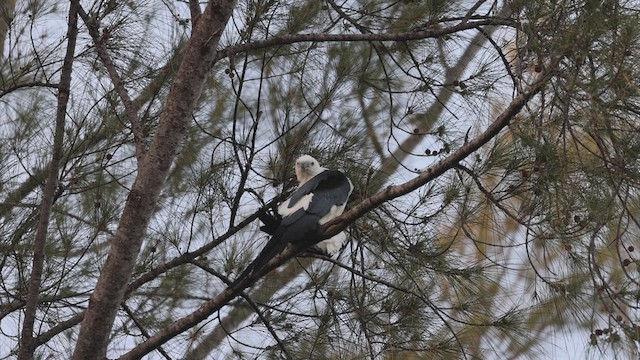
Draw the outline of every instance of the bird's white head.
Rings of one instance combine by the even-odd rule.
[[[295,169],[296,176],[300,186],[316,175],[327,169],[321,166],[316,159],[308,155],[302,155],[296,160]]]

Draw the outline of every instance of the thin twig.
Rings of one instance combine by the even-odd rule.
[[[243,291],[239,296],[243,298],[248,303],[258,316],[272,336],[275,340],[281,350],[285,355],[287,359],[293,359],[282,341],[273,327],[270,322],[259,308],[257,303],[251,299],[251,298],[247,293]],[[209,273],[215,276],[224,282],[229,286],[232,282],[227,278],[212,268],[198,261],[193,260],[191,263]]]
[[[102,35],[100,35],[97,21],[86,13],[81,6],[77,12],[83,20],[95,45],[96,51],[106,69],[113,84],[124,106],[126,115],[129,120],[133,134],[136,151],[136,157],[139,164],[143,158],[146,152],[146,148],[142,123],[132,99],[129,95],[119,74],[106,48],[105,44],[109,37],[109,29],[104,27]]]
[[[145,329],[144,325],[139,321],[132,310],[123,302],[121,305],[122,308],[129,317],[140,331],[143,336],[147,338],[151,337],[150,336],[149,332]],[[165,357],[165,359],[171,360],[171,358],[165,350],[160,346],[157,350]]]

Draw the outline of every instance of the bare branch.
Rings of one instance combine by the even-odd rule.
[[[467,30],[474,29],[485,26],[508,26],[515,27],[516,25],[513,20],[502,18],[488,18],[478,20],[470,21],[447,27],[436,27],[418,31],[387,33],[332,34],[328,33],[291,34],[274,37],[264,40],[230,46],[217,52],[214,61],[241,53],[263,49],[271,47],[306,42],[360,42],[383,41],[404,41],[421,40],[429,38],[435,38]]]
[[[19,89],[25,88],[40,87],[56,89],[58,88],[58,84],[45,82],[35,81],[31,82],[29,82],[17,84],[9,88],[3,89],[0,93],[0,98],[10,93]]]
[[[54,326],[34,339],[34,347],[37,347],[46,343],[50,340],[55,336],[68,329],[78,324],[83,320],[85,312],[77,314],[70,318],[64,321],[58,323]]]
[[[138,320],[134,312],[124,303],[121,304],[122,308],[133,322],[138,329],[140,330],[141,334],[147,338],[150,336],[144,325]],[[171,359],[171,358],[161,346],[157,350],[163,355],[165,359]]]
[[[225,317],[220,319],[220,324],[212,331],[201,340],[199,344],[191,349],[186,358],[190,360],[203,359],[207,359],[211,351],[225,339],[229,331],[235,330],[246,318],[255,313],[255,309],[250,307],[238,306],[234,306]],[[253,288],[250,295],[252,300],[257,303],[266,303],[277,292],[288,284],[299,275],[302,269],[311,264],[312,258],[300,258],[299,261],[295,261],[287,262],[281,270],[268,273],[259,287]]]
[[[182,254],[182,255],[156,267],[139,277],[130,283],[125,291],[125,297],[129,295],[133,291],[137,289],[146,283],[156,278],[160,275],[178,266],[188,263],[211,250],[232,236],[252,222],[256,220],[260,211],[269,208],[280,199],[276,198],[268,203],[260,210],[249,216],[243,220],[237,225],[232,227],[219,237],[205,245],[193,251]]]
[[[292,358],[284,344],[271,324],[269,320],[260,309],[257,304],[249,295],[244,292],[241,292],[240,295],[250,306],[253,310],[258,316],[272,336],[277,343],[279,347],[288,359],[293,359]],[[216,271],[212,268],[200,262],[196,261],[192,261],[193,264],[199,267],[205,271],[215,276],[224,281],[228,286],[232,283],[221,274]],[[189,359],[195,354],[191,353],[190,352]]]

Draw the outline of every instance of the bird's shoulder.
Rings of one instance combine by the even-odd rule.
[[[350,181],[346,175],[340,171],[326,169],[298,187],[285,202],[280,205],[279,212],[283,217],[282,225],[287,226],[292,224],[305,217],[305,215],[312,215],[315,217],[321,217],[325,215],[335,206],[344,205],[348,199],[353,187]]]

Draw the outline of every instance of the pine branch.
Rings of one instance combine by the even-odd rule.
[[[448,170],[454,168],[458,163],[490,141],[513,119],[535,94],[541,91],[546,84],[557,62],[553,61],[546,72],[541,72],[532,84],[526,91],[514,98],[508,107],[488,126],[486,130],[460,147],[449,155],[418,175],[413,179],[402,184],[394,186],[389,186],[385,189],[364,200],[348,211],[323,226],[323,238],[329,238],[344,230],[350,224],[368,212],[388,201],[407,194],[435,179]]]
[[[401,161],[417,147],[422,141],[423,137],[411,136],[401,143],[391,157],[382,157],[381,148],[371,132],[371,140],[374,144],[382,160],[380,168],[386,170],[382,172],[377,172],[372,176],[370,182],[375,190],[385,182],[386,177],[397,169]],[[444,83],[450,83],[458,79],[481,48],[483,43],[492,32],[496,30],[498,26],[489,26],[480,29],[480,33],[475,36],[456,64],[452,67],[447,68]],[[434,96],[437,100],[426,111],[413,115],[410,120],[411,124],[424,130],[430,129],[439,117],[453,93],[449,88],[444,87]],[[221,334],[225,333],[217,328],[211,334],[209,340],[201,342],[197,355],[202,357],[209,352],[222,340]],[[244,319],[251,314],[247,311],[239,311],[235,313],[230,313],[223,321],[232,316],[238,316]],[[499,13],[497,17],[505,17],[511,10],[504,7]],[[343,12],[341,16],[354,25],[356,24]],[[290,276],[293,278],[299,274],[302,269],[298,267],[296,272]],[[365,117],[365,123],[368,128],[373,129],[369,121]],[[274,285],[270,279],[264,282],[269,285],[269,289]],[[338,9],[335,2],[330,2],[334,10]],[[242,320],[232,320],[232,324],[239,324]],[[279,282],[283,287],[289,281]],[[269,273],[266,277],[271,278],[275,274]],[[263,293],[263,289],[256,292]],[[359,30],[364,32],[364,28]]]
[[[413,179],[397,186],[390,186],[366,199],[347,212],[321,227],[321,233],[313,240],[316,242],[329,238],[346,229],[347,226],[370,211],[386,202],[411,192],[440,176],[485,144],[492,140],[520,111],[534,95],[541,91],[549,79],[551,70],[540,74],[526,92],[514,98],[510,104],[485,131]],[[150,338],[119,358],[121,360],[131,360],[140,358],[164,343],[202,321],[221,308],[247,288],[271,271],[303,251],[307,244],[289,246],[281,253],[273,258],[257,272],[249,274],[248,278],[238,279],[234,286],[226,289],[215,297],[204,303],[195,311],[160,330]],[[550,65],[549,69],[555,69],[555,62]]]
[[[0,3],[0,70],[4,66],[5,60],[4,51],[4,47],[6,36],[10,27],[13,16],[15,9],[16,4],[16,0],[5,0]]]

